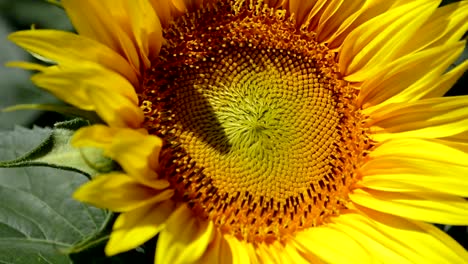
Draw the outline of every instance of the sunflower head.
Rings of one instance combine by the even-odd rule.
[[[468,217],[468,186],[462,178],[468,167],[467,140],[468,100],[465,96],[450,98],[441,97],[468,67],[466,62],[447,72],[447,68],[463,50],[465,42],[459,40],[467,29],[467,1],[440,7],[438,1],[297,1],[250,0],[210,1],[91,1],[63,0],[63,4],[79,34],[45,31],[16,32],[11,38],[25,48],[57,62],[53,67],[21,65],[42,71],[33,80],[69,103],[86,110],[96,111],[107,124],[87,127],[77,132],[73,141],[76,146],[98,146],[121,165],[123,172],[99,176],[78,190],[75,198],[122,213],[115,224],[107,249],[110,255],[134,248],[159,233],[156,262],[254,262],[370,263],[388,261],[421,263],[427,256],[438,261],[459,262],[468,258],[466,251],[426,221],[447,224],[466,224]],[[76,41],[79,45],[65,44],[64,39]],[[70,87],[73,97],[63,91],[63,87]],[[88,48],[86,53],[80,53],[81,46]]]
[[[357,177],[355,168],[360,165],[371,144],[365,128],[362,124],[364,119],[356,105],[357,90],[344,81],[339,71],[335,54],[323,43],[319,42],[315,33],[297,29],[294,19],[264,4],[233,1],[229,3],[209,4],[176,20],[163,31],[166,42],[152,68],[145,72],[140,100],[145,116],[144,128],[167,141],[162,153],[159,174],[170,181],[177,191],[176,199],[185,202],[200,216],[214,222],[221,230],[250,242],[283,240],[297,231],[321,224],[332,215],[338,215],[348,201],[347,194]]]

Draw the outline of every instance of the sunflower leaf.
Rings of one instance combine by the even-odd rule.
[[[107,212],[81,203],[72,199],[72,192],[87,179],[79,173],[49,168],[0,168],[0,230],[0,263],[30,264],[41,263],[73,263],[67,254],[72,246],[97,234],[101,233],[107,223],[109,216]],[[12,134],[3,133],[0,137],[0,159],[10,159],[35,144],[50,133],[50,130],[36,128],[32,130],[18,129]]]
[[[94,148],[82,148],[78,149],[71,146],[70,141],[75,130],[89,123],[81,119],[74,120],[56,124],[53,129],[41,128],[36,128],[29,130],[17,127],[13,132],[0,132],[2,144],[4,148],[13,148],[20,152],[26,153],[20,157],[8,157],[13,160],[0,162],[0,167],[9,168],[15,167],[38,166],[43,166],[78,172],[90,176],[109,171],[113,169],[113,162],[109,159],[103,156],[101,150]],[[25,145],[29,145],[30,149],[34,146],[34,141],[36,146],[31,152],[26,152]]]

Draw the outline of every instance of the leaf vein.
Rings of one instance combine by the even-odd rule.
[[[51,262],[47,259],[46,259],[39,251],[38,256],[46,262],[52,264],[54,263]]]
[[[5,204],[3,204],[5,208],[9,209],[10,210],[14,213],[23,218],[34,224],[42,234],[44,238],[48,238],[46,234],[45,230],[42,229],[39,223],[34,220],[34,219],[29,217],[29,216],[23,214],[13,208],[9,207]],[[12,226],[5,222],[3,223],[5,224],[25,235],[25,237],[30,238],[30,236],[22,231],[22,230],[17,229],[17,227]]]

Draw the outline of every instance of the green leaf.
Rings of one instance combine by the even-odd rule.
[[[75,189],[86,181],[86,177],[76,172],[47,168],[2,168],[0,174],[0,263],[30,264],[41,263],[71,263],[71,259],[66,254],[71,247],[75,244],[95,236],[103,230],[110,216],[103,210],[88,206],[72,199],[72,194]],[[29,148],[36,144],[49,135],[51,130],[36,128],[32,130],[17,128],[14,132],[6,133],[0,133],[0,159],[7,159],[16,158]]]
[[[72,193],[80,185],[86,181],[86,177],[76,172],[43,167],[39,168],[0,168],[0,245],[0,263],[30,264],[41,263],[51,263],[55,264],[70,263],[93,263],[97,264],[108,263],[153,263],[155,239],[138,248],[109,258],[104,255],[104,248],[111,230],[111,224],[115,217],[110,213],[81,203],[72,199]],[[86,121],[79,119],[57,124],[53,129],[35,127],[31,129],[16,127],[15,132],[0,132],[0,160],[17,160],[24,156],[34,156],[37,151],[30,152],[34,147],[48,141],[58,131],[64,130],[68,133],[88,124]]]
[[[80,127],[88,124],[88,122],[80,119],[76,119],[71,121],[56,124],[54,129],[35,128],[31,130],[18,127],[12,132],[0,132],[2,139],[3,149],[16,148],[19,144],[23,149],[25,145],[34,146],[31,142],[36,142],[36,148],[27,153],[23,150],[24,156],[14,159],[8,156],[9,161],[0,162],[0,167],[10,167],[43,166],[79,172],[89,176],[93,176],[99,173],[111,171],[115,164],[108,158],[102,156],[102,150],[95,148],[75,148],[71,146],[70,141],[76,129]]]

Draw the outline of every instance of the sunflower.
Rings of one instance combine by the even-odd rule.
[[[72,140],[76,147],[93,146],[103,149],[105,154],[120,164],[122,170],[97,176],[74,193],[75,199],[120,213],[105,249],[107,256],[133,249],[158,235],[155,262],[162,263],[468,263],[468,252],[432,224],[468,225],[468,180],[468,96],[442,97],[467,69],[468,61],[449,69],[467,44],[461,39],[468,28],[468,1],[463,1],[439,7],[441,1],[425,0],[402,1],[394,0],[352,1],[330,0],[229,0],[225,1],[181,0],[61,0],[78,34],[52,30],[30,30],[13,33],[9,38],[19,46],[54,63],[47,65],[22,62],[15,63],[17,67],[40,71],[31,78],[35,84],[75,107],[97,113],[104,122],[79,129]]]

